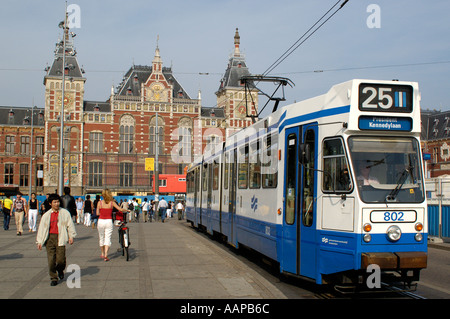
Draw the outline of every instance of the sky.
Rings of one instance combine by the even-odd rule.
[[[216,106],[216,92],[227,66],[228,60],[233,51],[235,30],[239,27],[241,52],[245,54],[247,65],[251,74],[262,74],[320,18],[339,1],[335,0],[169,0],[162,1],[143,0],[68,0],[67,5],[76,4],[80,8],[79,17],[74,11],[70,12],[72,18],[78,18],[79,27],[70,29],[76,33],[74,44],[78,54],[78,62],[86,70],[85,100],[107,101],[112,86],[117,86],[131,65],[151,65],[159,35],[159,47],[164,66],[172,66],[174,75],[193,99],[201,89],[203,107]],[[335,84],[356,78],[387,80],[395,79],[418,82],[422,97],[421,106],[425,109],[450,110],[450,18],[450,0],[350,0],[347,4],[268,75],[288,77],[296,85],[285,89],[286,100],[283,105],[324,94]],[[66,2],[61,0],[2,0],[0,4],[0,106],[44,106],[44,68],[52,64],[56,42],[63,36],[58,24],[63,20]],[[267,93],[272,93],[275,88],[274,84],[262,84],[260,88]],[[260,106],[267,101],[261,96]]]

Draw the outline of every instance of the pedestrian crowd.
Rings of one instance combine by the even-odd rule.
[[[166,222],[173,217],[174,210],[177,214],[179,220],[183,219],[184,211],[184,205],[180,200],[176,205],[171,201],[167,202],[163,196],[159,202],[153,200],[148,201],[146,197],[141,204],[137,199],[115,201],[109,189],[103,189],[102,196],[98,195],[92,202],[90,195],[86,195],[84,200],[79,196],[76,200],[70,193],[70,187],[64,187],[64,195],[52,194],[47,194],[45,200],[41,202],[36,198],[36,194],[32,193],[28,202],[19,194],[12,200],[8,194],[0,203],[0,209],[3,213],[4,219],[3,227],[5,231],[9,230],[11,216],[14,217],[17,237],[24,233],[23,226],[27,220],[30,233],[36,232],[36,242],[38,250],[46,249],[51,286],[57,285],[58,281],[63,279],[66,265],[66,244],[72,245],[77,234],[75,224],[98,229],[99,246],[101,253],[100,258],[106,262],[110,260],[108,255],[111,244],[111,238],[113,230],[114,220],[116,216],[123,213],[128,222],[140,222],[141,214],[144,222]],[[40,215],[40,221],[38,225],[38,215]]]

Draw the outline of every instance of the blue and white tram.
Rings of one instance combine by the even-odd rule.
[[[406,282],[418,281],[420,270],[427,267],[427,213],[420,142],[420,96],[417,83],[393,81],[353,80],[333,86],[326,94],[280,108],[269,116],[227,138],[222,147],[204,155],[202,159],[191,166],[187,174],[187,197],[186,218],[196,227],[205,228],[208,232],[222,234],[232,246],[245,245],[269,257],[279,263],[281,272],[309,278],[320,284],[335,282],[361,282],[371,265],[377,265],[382,273],[389,273]]]

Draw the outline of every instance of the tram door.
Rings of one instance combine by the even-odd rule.
[[[290,128],[286,130],[285,165],[284,202],[283,229],[283,250],[281,263],[283,271],[312,278],[315,278],[316,258],[316,231],[315,227],[316,211],[316,183],[317,173],[315,169],[316,137],[316,125],[305,125],[307,126]]]

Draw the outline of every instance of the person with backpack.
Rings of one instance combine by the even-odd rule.
[[[21,237],[23,230],[23,225],[24,217],[25,219],[28,215],[27,205],[25,199],[23,199],[21,194],[17,194],[16,198],[13,203],[13,208],[17,230],[17,235]]]
[[[84,213],[84,225],[88,227],[91,226],[91,218],[94,208],[94,206],[91,200],[90,199],[90,195],[86,195],[86,199],[85,199],[83,207]]]
[[[66,209],[67,210],[68,210],[72,217],[73,222],[76,222],[77,213],[77,209],[75,199],[71,194],[70,196],[70,187],[64,187],[64,196],[61,196],[61,207]]]
[[[100,201],[101,200],[100,195],[96,195],[95,199],[93,203],[93,208],[94,208],[91,215],[92,229],[95,229],[96,225],[97,225],[99,216],[98,217],[97,210],[97,206]]]
[[[128,211],[129,209],[132,213],[133,211],[133,215],[131,212],[129,215],[129,222],[131,222],[133,217],[134,217],[134,207],[133,200],[130,199],[128,202]]]
[[[147,198],[144,198],[144,201],[141,207],[142,207],[143,216],[144,222],[147,222],[148,220],[149,202],[147,200]]]

